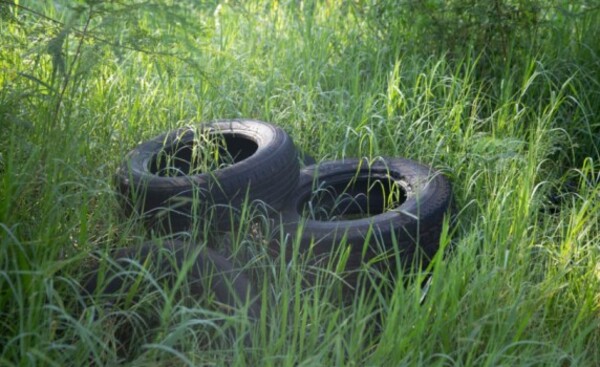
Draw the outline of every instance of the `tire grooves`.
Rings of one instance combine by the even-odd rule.
[[[251,201],[260,200],[274,207],[281,206],[280,200],[296,186],[299,169],[299,163],[293,142],[285,132],[279,128],[263,122],[252,120],[228,120],[200,126],[205,130],[227,133],[254,141],[258,146],[256,153],[241,161],[225,168],[209,173],[191,176],[187,179],[183,177],[165,178],[151,174],[147,165],[161,149],[170,149],[181,136],[184,145],[194,137],[184,133],[191,128],[183,128],[157,137],[139,146],[129,154],[125,162],[119,169],[117,175],[118,187],[130,203],[126,211],[127,215],[132,209],[146,215],[146,221],[149,226],[164,226],[176,231],[188,229],[192,223],[190,218],[195,216],[202,220],[203,211],[215,205],[231,205],[239,208],[247,198]],[[199,197],[198,208],[206,208],[199,211],[194,210],[193,204],[183,204],[176,210],[180,212],[167,211],[165,216],[157,223],[153,217],[154,209],[171,207],[179,199],[193,199]],[[146,193],[137,205],[132,196],[135,191]],[[217,221],[224,220],[223,226],[229,226],[227,213],[217,215]]]
[[[111,297],[111,303],[130,296],[132,291],[130,284],[137,290],[142,285],[135,269],[142,264],[152,276],[151,284],[166,284],[171,287],[178,283],[181,269],[186,269],[185,264],[191,265],[187,270],[186,276],[189,295],[192,299],[207,298],[209,293],[213,294],[216,307],[229,313],[238,309],[245,309],[247,318],[254,321],[260,319],[261,309],[258,295],[254,291],[244,273],[234,268],[228,260],[206,247],[201,249],[173,239],[162,244],[154,242],[147,242],[139,246],[122,248],[112,253],[111,263],[104,265],[97,261],[91,272],[86,278],[83,284],[83,290],[88,295],[117,296],[116,300]],[[131,332],[124,331],[118,334],[119,345],[129,346],[133,341]],[[144,314],[145,323],[154,326],[159,321],[154,318]],[[243,341],[248,345],[252,345],[248,334]],[[137,263],[133,271],[129,270],[132,261]],[[178,296],[178,301],[183,300],[184,293]],[[99,281],[100,277],[108,280],[108,282]],[[134,296],[133,302],[138,302]],[[100,284],[105,287],[99,289]]]
[[[351,247],[347,265],[359,265],[383,251],[399,256],[404,265],[410,265],[419,251],[425,261],[431,258],[438,249],[443,217],[450,207],[451,189],[447,180],[429,168],[410,160],[385,158],[385,166],[390,172],[408,181],[419,192],[415,196],[406,200],[397,208],[416,213],[418,220],[403,214],[387,212],[369,217],[367,220],[347,220],[328,222],[309,220],[304,221],[299,241],[300,253],[305,254],[311,253],[316,257],[335,255],[335,247],[342,238],[346,238],[346,245]],[[297,223],[301,222],[301,214],[297,211],[302,205],[299,200],[312,190],[313,180],[318,177],[317,182],[333,181],[336,176],[344,177],[349,172],[357,172],[356,168],[366,162],[362,160],[350,160],[344,161],[323,162],[320,167],[310,166],[302,170],[298,188],[291,195],[286,206],[282,211],[282,222],[285,233],[295,237],[297,230]],[[365,233],[375,230],[378,238],[384,245],[396,242],[396,246],[381,247],[372,236],[369,243],[365,243]],[[378,163],[376,162],[366,171],[361,171],[362,175],[370,176]],[[393,270],[393,262],[384,261],[389,271]],[[273,252],[279,253],[278,244],[274,243]],[[289,249],[284,249],[286,258],[290,256]],[[364,246],[369,247],[363,260]],[[355,268],[346,268],[346,270],[355,270]]]
[[[345,167],[344,174],[355,173],[364,160],[348,160],[344,162],[325,162],[318,166],[313,165],[301,170],[297,152],[291,139],[284,131],[271,125],[251,120],[231,120],[232,131],[237,129],[258,134],[258,130],[238,128],[245,123],[258,123],[267,125],[272,134],[271,145],[267,145],[262,152],[263,158],[260,165],[252,165],[244,159],[206,178],[208,195],[202,195],[202,201],[239,207],[248,199],[252,203],[260,200],[275,210],[283,209],[283,229],[294,238],[299,216],[296,212],[299,189],[308,185],[312,187],[314,175],[334,176],[339,173],[335,168],[336,163]],[[402,168],[403,179],[425,187],[418,213],[420,223],[404,220],[398,223],[391,220],[369,227],[377,230],[377,246],[366,244],[369,248],[363,257],[365,242],[364,233],[370,229],[348,227],[343,230],[344,221],[331,224],[342,228],[328,231],[305,223],[300,241],[301,255],[308,252],[313,237],[324,242],[311,249],[320,257],[334,253],[336,243],[343,236],[347,236],[348,244],[351,248],[347,262],[349,272],[358,269],[364,262],[378,255],[377,251],[391,252],[391,259],[380,262],[377,266],[384,266],[389,271],[393,271],[393,265],[399,256],[403,262],[410,262],[419,251],[428,259],[434,255],[438,248],[443,217],[449,207],[451,188],[446,180],[431,169],[406,159],[387,159],[387,163],[391,162]],[[167,186],[160,184],[146,190],[146,202],[151,201],[153,196],[162,196],[166,205],[172,197],[194,198],[196,189],[182,193],[180,185]],[[248,310],[250,317],[255,318],[260,314],[260,305],[253,301]],[[254,294],[241,270],[235,275],[241,277],[246,294]],[[119,186],[125,197],[129,197],[131,188],[121,180]],[[361,167],[360,173],[369,175],[373,167],[369,166],[367,172]],[[174,215],[176,220],[185,221],[186,212],[181,217]],[[404,231],[419,239],[415,240],[405,236]],[[162,149],[162,145],[157,141],[152,147]],[[279,249],[271,247],[273,253],[281,255]],[[200,214],[190,208],[187,214]],[[386,244],[394,242],[396,246],[385,247]],[[237,174],[231,173],[236,165],[238,169]],[[209,186],[219,184],[218,190]],[[356,272],[352,272],[351,279],[356,276]],[[136,156],[134,152],[128,159]],[[192,176],[191,181],[196,182]]]

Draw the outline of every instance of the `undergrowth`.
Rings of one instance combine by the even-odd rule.
[[[594,1],[404,1],[397,6],[391,2],[249,1],[0,1],[0,21],[0,365],[290,365],[421,365],[458,366],[535,365],[600,366],[600,122],[599,50],[597,39],[600,9]],[[244,207],[241,225],[218,237],[200,229],[184,237],[188,242],[217,249],[251,275],[262,305],[261,318],[253,324],[241,311],[232,314],[211,306],[210,298],[189,303],[173,296],[177,291],[158,281],[141,263],[133,273],[152,287],[125,296],[138,299],[133,305],[111,307],[81,294],[81,283],[89,271],[93,253],[165,239],[163,234],[147,230],[138,219],[123,216],[112,177],[125,154],[138,143],[172,129],[219,119],[244,117],[273,122],[291,133],[297,147],[318,160],[386,156],[407,157],[438,168],[452,181],[456,215],[446,219],[440,252],[426,269],[407,268],[395,275],[395,283],[367,270],[353,300],[339,299],[339,268],[312,269],[298,257],[289,262],[270,256],[265,245],[275,238],[293,246],[260,210]],[[136,337],[128,352],[118,345],[119,320],[130,320]],[[305,272],[318,272],[318,284],[307,288],[301,280]],[[150,329],[141,315],[153,309],[160,321]]]

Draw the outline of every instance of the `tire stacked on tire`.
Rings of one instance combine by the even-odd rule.
[[[162,229],[171,232],[188,230],[195,220],[209,219],[221,228],[229,228],[232,210],[240,209],[245,202],[260,201],[275,209],[281,207],[298,182],[299,163],[293,141],[285,131],[273,125],[253,120],[231,120],[180,129],[161,135],[141,144],[129,153],[116,175],[117,185],[126,200],[124,204],[128,212],[134,211],[144,216],[149,227]],[[214,161],[224,161],[229,157],[229,162],[220,162],[228,165],[213,170],[190,173],[196,160]],[[212,143],[218,147],[207,157],[202,157],[202,145],[210,144],[211,139],[219,141]]]
[[[364,159],[351,159],[310,164],[300,170],[298,154],[291,138],[280,128],[264,122],[239,119],[183,128],[161,135],[141,144],[128,154],[116,175],[117,187],[122,195],[125,213],[138,213],[150,228],[170,232],[187,231],[208,224],[222,230],[235,225],[235,212],[247,203],[260,202],[273,209],[287,237],[297,238],[298,253],[318,265],[334,256],[340,243],[349,251],[346,268],[350,274],[365,262],[376,262],[381,270],[394,273],[396,263],[409,264],[418,258],[431,258],[438,248],[444,214],[450,209],[451,188],[447,179],[433,169],[410,160],[397,158],[381,158],[371,161]],[[258,318],[260,306],[246,276],[240,272],[232,279],[233,266],[225,259],[207,249],[197,254],[187,278],[193,284],[207,276],[207,268],[217,273],[213,286],[195,287],[192,296],[199,296],[209,288],[220,303],[236,308],[241,300],[252,300],[247,309],[249,318]],[[173,240],[162,247],[173,254],[175,261],[158,261],[154,264],[159,272],[170,273],[174,267],[181,268],[182,261],[190,252],[190,247]],[[121,249],[114,254],[115,262],[134,258],[143,263],[159,250],[156,244],[147,243],[140,249]],[[291,259],[291,243],[272,243],[269,250],[275,255]],[[85,287],[89,293],[97,293],[99,267],[87,281]],[[112,293],[123,285],[118,278],[112,280],[100,293]],[[201,155],[206,145],[214,145],[212,140],[218,141],[218,148],[206,156]],[[197,171],[196,161],[212,163]],[[350,275],[347,279],[351,286],[356,284],[356,277]],[[388,257],[383,262],[374,260]]]

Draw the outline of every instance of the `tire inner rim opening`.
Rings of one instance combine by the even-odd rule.
[[[201,174],[221,169],[244,160],[253,155],[258,149],[258,143],[246,137],[233,134],[218,134],[214,133],[202,134],[189,133],[176,140],[173,144],[166,146],[152,158],[149,169],[152,174],[166,177],[185,176]]]
[[[316,185],[312,192],[307,193],[300,201],[298,210],[307,219],[319,221],[333,221],[356,220],[374,216],[396,208],[407,200],[407,192],[405,187],[392,177],[387,174],[375,174],[371,173],[350,178],[334,180],[324,180]]]

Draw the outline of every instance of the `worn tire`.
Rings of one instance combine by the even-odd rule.
[[[299,172],[298,154],[292,140],[284,130],[268,123],[252,120],[229,120],[191,127],[186,127],[161,135],[141,144],[128,154],[116,175],[117,186],[125,199],[126,214],[136,211],[144,217],[151,228],[160,228],[173,232],[189,229],[194,222],[211,218],[211,222],[230,227],[232,215],[231,210],[239,209],[245,201],[251,202],[260,201],[272,208],[279,209],[297,184]],[[223,139],[226,149],[219,148],[219,156],[227,155],[233,158],[229,165],[206,172],[185,172],[192,168],[193,155],[202,147],[199,136],[218,137]],[[164,171],[174,172],[172,168],[165,169],[165,159],[160,158],[166,154],[172,158],[175,175],[165,177]]]
[[[299,157],[301,167],[304,167],[316,164],[316,162],[315,158],[308,154],[304,152],[300,152]]]
[[[243,272],[236,270],[228,260],[208,248],[199,250],[197,246],[190,246],[178,241],[169,241],[162,244],[149,242],[139,247],[122,248],[114,252],[107,258],[101,257],[102,261],[95,261],[91,271],[83,283],[83,293],[88,296],[94,296],[105,304],[132,307],[123,302],[138,302],[138,296],[130,294],[146,287],[166,286],[172,287],[180,280],[179,273],[186,268],[184,288],[189,291],[179,293],[178,297],[188,296],[193,299],[214,300],[209,305],[226,313],[244,309],[249,320],[254,321],[260,319],[261,305],[257,295]],[[115,334],[117,345],[117,354],[128,359],[150,334],[136,329],[130,317],[123,316],[119,313],[114,313],[112,322],[118,325]],[[157,313],[156,305],[152,302],[152,310],[138,311],[136,319],[142,322],[144,330],[152,330],[160,324],[160,319]],[[251,346],[252,342],[249,334],[244,337],[244,343]],[[236,339],[235,330],[227,329],[227,335]],[[147,279],[141,274],[147,270],[152,275],[152,279]],[[213,320],[218,326],[222,323],[218,320]],[[205,339],[203,343],[211,341]]]
[[[172,286],[177,281],[178,271],[189,265],[186,276],[190,297],[197,299],[208,296],[212,293],[217,304],[224,306],[227,311],[238,309],[246,305],[249,300],[248,317],[257,320],[260,316],[260,305],[256,294],[244,273],[235,269],[229,261],[209,248],[205,247],[200,250],[195,246],[191,246],[179,241],[172,240],[160,244],[152,242],[148,242],[138,247],[121,248],[110,254],[110,262],[104,263],[97,261],[83,284],[84,291],[89,295],[110,295],[127,294],[129,285],[135,280],[135,276],[131,277],[132,272],[136,273],[133,263],[142,264],[154,277]],[[101,276],[106,281],[99,281]]]
[[[290,195],[287,205],[282,209],[281,216],[284,231],[291,240],[287,244],[273,243],[272,250],[290,258],[293,252],[291,242],[297,241],[300,256],[309,256],[316,262],[331,261],[331,254],[339,254],[339,243],[345,243],[349,252],[345,266],[351,283],[356,281],[351,272],[376,259],[388,259],[377,263],[386,271],[395,275],[396,264],[410,265],[417,260],[426,261],[434,255],[438,249],[444,216],[451,206],[451,186],[444,176],[430,168],[408,159],[383,158],[370,162],[365,159],[348,159],[344,161],[329,161],[302,169],[298,187]],[[332,219],[320,217],[315,207],[323,208],[339,218]],[[395,192],[397,198],[387,207],[385,202],[391,198],[390,192]],[[312,213],[306,213],[309,205],[313,206]],[[424,255],[417,258],[417,254]]]

